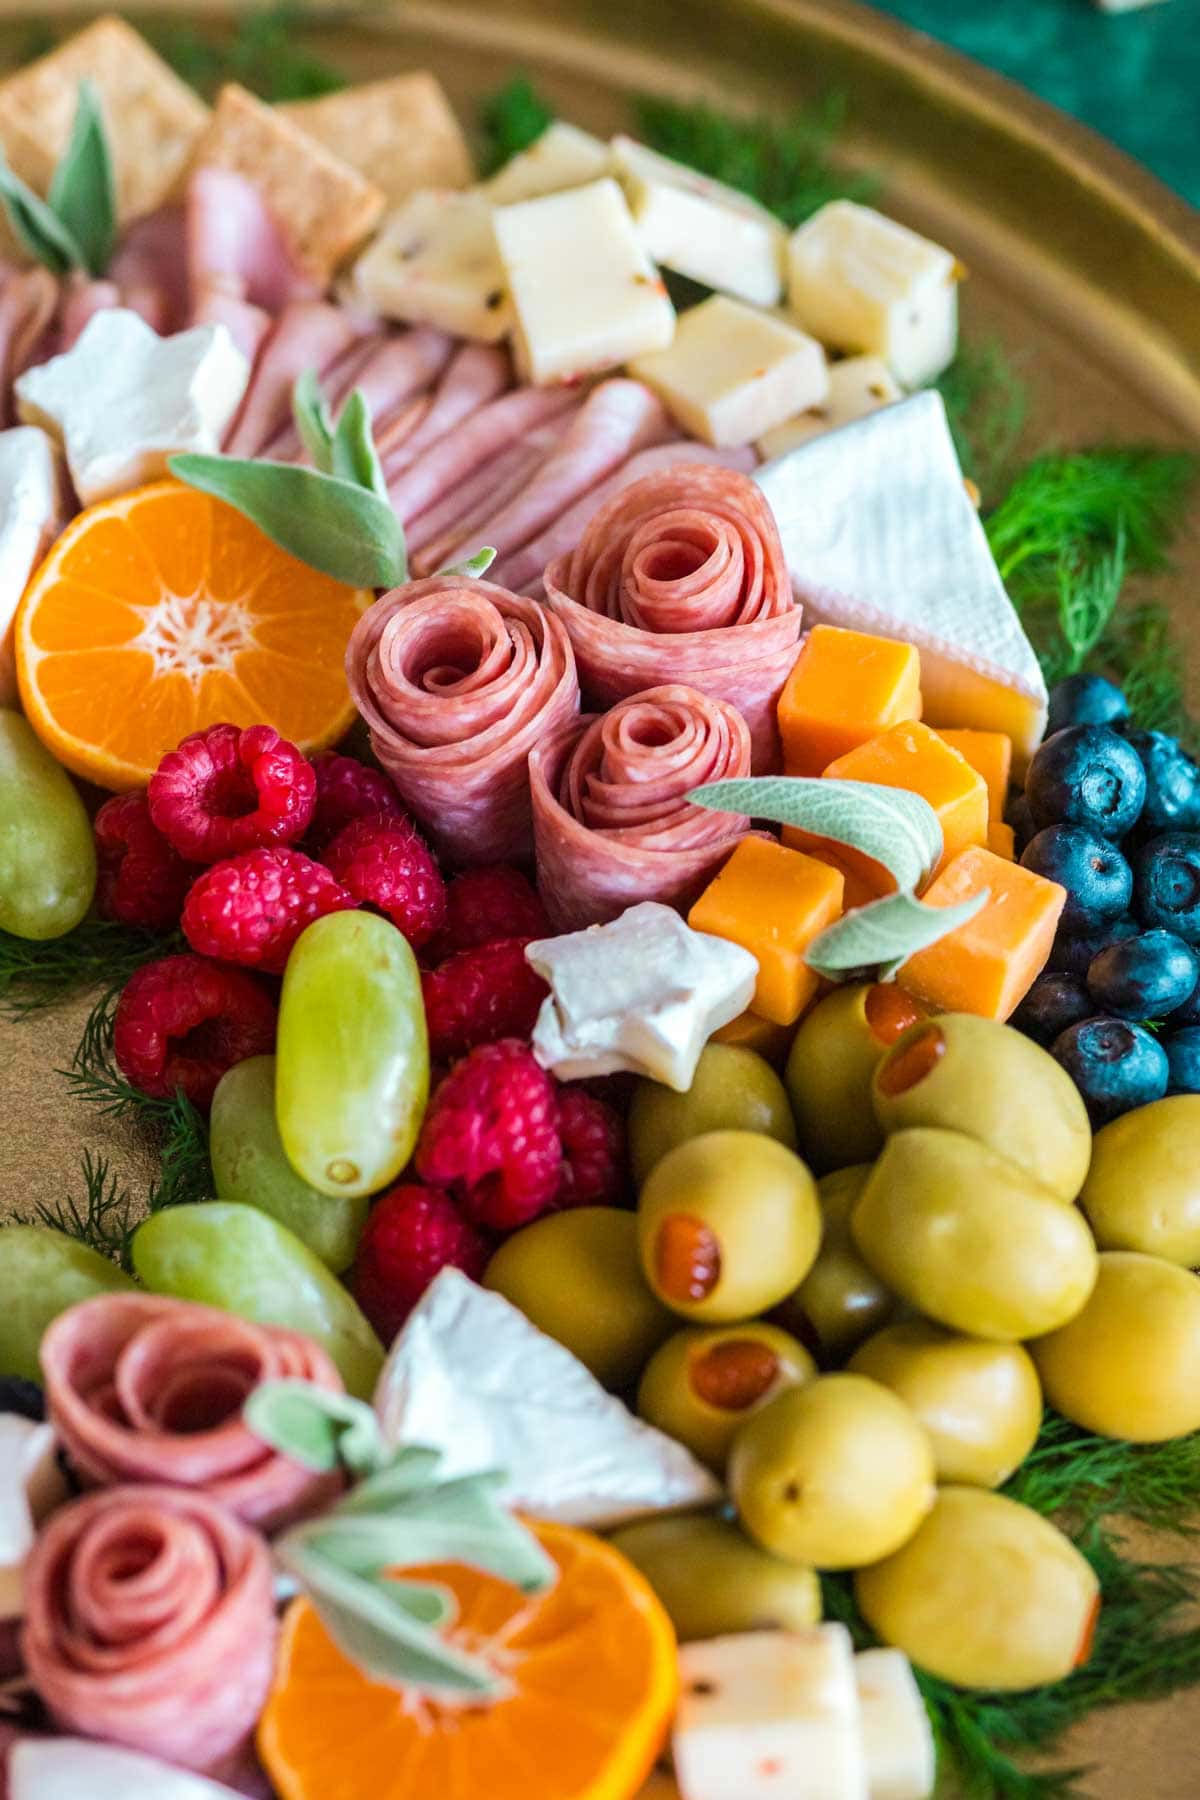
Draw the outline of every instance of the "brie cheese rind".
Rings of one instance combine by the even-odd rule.
[[[33,1546],[39,1522],[68,1496],[67,1484],[57,1461],[55,1435],[52,1426],[12,1413],[0,1414],[0,1620],[19,1618],[23,1613],[23,1568]]]
[[[822,622],[910,642],[920,650],[924,719],[935,727],[971,727],[1010,735],[1020,768],[1040,741],[1046,723],[1047,691],[1039,663],[1004,587],[978,516],[967,494],[940,395],[928,390],[819,438],[763,466],[754,475],[773,508],[796,592],[805,605],[807,624]]]
[[[241,1800],[236,1791],[190,1771],[112,1744],[76,1737],[40,1738],[30,1736],[19,1740],[8,1753],[8,1800],[135,1800],[204,1800]]]
[[[936,1770],[936,1750],[929,1717],[907,1655],[895,1648],[876,1648],[861,1652],[855,1658],[855,1673],[871,1800],[925,1800],[933,1793]]]
[[[349,293],[381,317],[434,326],[451,334],[485,342],[496,342],[511,328],[512,316],[492,225],[492,208],[480,193],[428,189],[414,194],[387,218],[377,236],[355,264],[349,280]]]
[[[744,1011],[753,998],[758,972],[758,960],[745,948],[689,927],[672,908],[650,901],[632,907],[611,923],[528,944],[525,958],[552,988],[539,1013],[531,1043],[536,1061],[564,1081],[623,1071],[639,1073],[683,1093],[689,1089],[701,1051],[711,1034]]]
[[[505,1298],[480,1287],[454,1268],[447,1268],[431,1283],[390,1350],[375,1393],[375,1406],[385,1444],[425,1447],[442,1453],[440,1478],[451,1479],[496,1468],[507,1473],[506,1498],[516,1508],[538,1518],[603,1530],[635,1517],[711,1504],[722,1497],[718,1482],[682,1445],[635,1418],[620,1401],[609,1395],[571,1352],[536,1328]]]
[[[556,120],[526,149],[512,156],[497,173],[479,185],[479,190],[493,206],[513,204],[588,183],[612,173],[612,152],[604,141],[568,122]]]
[[[754,446],[763,460],[769,460],[830,431],[837,429],[903,398],[903,393],[882,358],[870,355],[846,357],[830,365],[828,372],[828,392],[823,400],[760,436]]]
[[[32,572],[61,526],[62,500],[59,456],[49,436],[37,427],[23,426],[0,432],[0,705],[15,704],[17,697],[13,627],[16,611]]]

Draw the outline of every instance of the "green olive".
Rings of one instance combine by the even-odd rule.
[[[1043,1048],[1006,1024],[968,1014],[946,1014],[908,1029],[876,1068],[872,1088],[874,1111],[885,1134],[917,1127],[941,1127],[968,1135],[1015,1163],[1061,1200],[1074,1202],[1087,1174],[1092,1144],[1090,1124],[1080,1093],[1069,1075]]]
[[[820,1584],[813,1570],[771,1555],[749,1540],[735,1523],[709,1514],[661,1517],[625,1527],[614,1534],[611,1541],[646,1577],[669,1613],[681,1642],[759,1630],[801,1630],[818,1622],[821,1616]]]
[[[778,1075],[763,1058],[750,1050],[711,1043],[702,1051],[690,1089],[681,1094],[647,1078],[636,1082],[628,1119],[629,1148],[635,1184],[639,1189],[662,1156],[683,1142],[715,1130],[734,1129],[766,1135],[794,1150],[796,1143],[795,1128],[787,1093]]]
[[[729,1461],[729,1491],[745,1529],[769,1552],[820,1569],[852,1568],[889,1555],[912,1535],[934,1500],[934,1459],[929,1437],[909,1409],[887,1388],[860,1375],[840,1373],[821,1377],[805,1386],[787,1389],[751,1416],[736,1437]]]
[[[787,1063],[785,1078],[795,1116],[802,1152],[817,1171],[828,1171],[874,1158],[884,1137],[874,1115],[870,1098],[872,1078],[877,1065],[900,1033],[925,1016],[925,1008],[893,983],[840,987],[819,1002],[800,1022]]]
[[[797,1287],[816,1259],[821,1227],[815,1181],[799,1156],[772,1138],[728,1129],[693,1138],[668,1152],[655,1167],[642,1190],[638,1218],[642,1264],[647,1280],[663,1302],[682,1316],[703,1323],[726,1323],[752,1318],[771,1308]]]
[[[649,1356],[677,1326],[673,1317],[648,1289],[639,1267],[636,1217],[631,1213],[617,1208],[583,1207],[547,1215],[515,1233],[496,1251],[487,1268],[483,1284],[515,1304],[535,1326],[570,1349],[606,1387],[625,1388],[636,1382]]]
[[[1086,1305],[1071,1322],[1031,1346],[1048,1402],[1070,1420],[1097,1434],[1139,1442],[1159,1442],[1200,1429],[1200,1278],[1176,1264],[1135,1252],[1113,1251],[1100,1255],[1098,1280]]]
[[[1099,1603],[1098,1582],[1093,1570],[1069,1539],[1043,1516],[1012,1500],[971,1485],[941,1488],[934,1507],[915,1534],[898,1552],[855,1575],[855,1594],[864,1617],[883,1641],[900,1649],[926,1672],[965,1688],[1017,1691],[1061,1680],[1088,1659]]]
[[[1026,1350],[1018,1344],[998,1343],[955,1334],[920,1319],[887,1326],[863,1344],[851,1359],[848,1368],[883,1383],[905,1401],[931,1437],[938,1481],[999,1487],[1025,1459],[1036,1440],[1042,1419],[1042,1394],[1034,1364]]]
[[[988,1339],[1016,1341],[1058,1328],[1080,1312],[1095,1282],[1097,1257],[1093,1239],[1079,1210],[1063,1204],[1018,1167],[976,1140],[956,1131],[929,1128],[898,1131],[888,1139],[853,1215],[852,1230],[861,1254],[890,1289],[920,1312],[953,1329]]]
[[[636,1406],[643,1419],[682,1443],[719,1474],[723,1473],[734,1436],[747,1416],[786,1386],[802,1384],[816,1376],[815,1362],[804,1347],[779,1327],[757,1321],[740,1325],[679,1330],[656,1351],[642,1377]]]
[[[816,1184],[823,1223],[822,1240],[815,1263],[799,1287],[774,1312],[778,1322],[813,1349],[823,1363],[836,1364],[867,1336],[885,1323],[895,1309],[892,1295],[859,1255],[850,1232],[850,1217],[871,1172],[871,1164],[861,1164],[825,1175]]]
[[[1103,1127],[1094,1138],[1091,1166],[1080,1199],[1101,1249],[1142,1251],[1192,1269],[1200,1265],[1200,1095],[1176,1095],[1139,1107]]]

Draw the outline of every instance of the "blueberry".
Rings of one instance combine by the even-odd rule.
[[[1169,1015],[1167,1022],[1172,1029],[1185,1029],[1200,1025],[1200,980],[1189,997]]]
[[[1169,1068],[1168,1093],[1200,1093],[1200,1028],[1190,1027],[1173,1034],[1164,1041]]]
[[[1174,829],[1195,829],[1200,826],[1200,768],[1182,748],[1176,738],[1161,732],[1130,729],[1122,733],[1140,757],[1147,779],[1146,798],[1138,825],[1144,833],[1159,833]]]
[[[43,1391],[38,1382],[18,1377],[0,1378],[0,1413],[14,1413],[31,1420],[39,1421],[45,1418],[45,1401]]]
[[[1200,961],[1193,950],[1180,938],[1167,931],[1154,930],[1114,943],[1099,952],[1089,967],[1086,982],[1098,1008],[1109,1014],[1137,1020],[1162,1019],[1189,999],[1200,976]]]
[[[1006,813],[1006,821],[1014,830],[1016,856],[1020,856],[1037,831],[1025,794],[1018,794],[1009,803]]]
[[[1060,926],[1068,931],[1085,930],[1122,914],[1127,910],[1133,895],[1133,873],[1125,857],[1110,841],[1082,825],[1056,825],[1040,830],[1020,855],[1021,866],[1060,884],[1068,891]]]
[[[1085,980],[1080,975],[1044,971],[1035,981],[1027,994],[1010,1018],[1008,1023],[1047,1048],[1068,1027],[1094,1015],[1094,1005]]]
[[[1122,918],[1078,932],[1059,931],[1047,965],[1052,971],[1073,974],[1085,977],[1095,957],[1109,945],[1137,935],[1141,928],[1133,918]]]
[[[1153,1035],[1131,1022],[1107,1017],[1094,1017],[1069,1027],[1054,1041],[1050,1052],[1072,1077],[1080,1091],[1094,1128],[1135,1108],[1163,1097],[1170,1073],[1166,1051]]]
[[[1100,725],[1077,725],[1066,728],[1044,742],[1031,761],[1026,781],[1026,793],[1034,821],[1040,828],[1063,822],[1087,826],[1109,839],[1120,839],[1134,826],[1140,814],[1146,793],[1146,774],[1136,750],[1111,728]]]
[[[1160,927],[1174,932],[1191,943],[1200,943],[1200,833],[1174,832],[1155,837],[1138,851],[1134,863],[1135,908],[1144,925],[1153,928]]]
[[[1074,725],[1103,725],[1116,723],[1128,715],[1128,704],[1122,690],[1105,678],[1097,675],[1077,674],[1058,682],[1050,691],[1047,736]]]

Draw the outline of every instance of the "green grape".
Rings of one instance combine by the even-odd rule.
[[[323,1194],[297,1176],[283,1151],[275,1116],[275,1057],[258,1055],[231,1066],[219,1083],[212,1104],[210,1123],[210,1151],[217,1199],[256,1207],[288,1228],[336,1274],[352,1263],[370,1205],[367,1197]]]
[[[70,778],[39,741],[23,717],[11,709],[0,709],[0,928],[24,939],[45,940],[63,936],[81,922],[92,902],[96,880],[96,859],[92,829],[81,799]]]
[[[63,1233],[45,1226],[13,1224],[0,1230],[0,1375],[40,1380],[39,1348],[43,1332],[57,1316],[76,1303],[104,1293],[134,1290],[136,1285],[115,1263]]]
[[[283,1149],[296,1174],[322,1194],[358,1196],[373,1194],[394,1180],[412,1155],[428,1095],[429,1069],[428,1044],[418,967],[406,939],[386,919],[366,912],[350,911],[329,915],[308,927],[291,952],[283,984],[277,1040],[276,1113]]]
[[[258,1323],[278,1325],[307,1335],[322,1345],[337,1366],[350,1393],[369,1400],[384,1358],[379,1341],[349,1293],[297,1236],[262,1210],[237,1203],[214,1201],[167,1209],[146,1219],[132,1238],[132,1257],[136,1273],[151,1291],[212,1305]]]

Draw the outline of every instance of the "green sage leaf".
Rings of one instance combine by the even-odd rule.
[[[892,894],[850,912],[820,933],[805,952],[804,961],[814,972],[829,979],[868,978],[887,980],[894,976],[910,956],[936,942],[975,916],[989,900],[991,890],[985,889],[961,902],[947,907],[927,906],[905,891]]]
[[[376,1417],[371,1407],[347,1394],[332,1392],[297,1379],[266,1382],[253,1391],[243,1407],[243,1419],[253,1434],[290,1459],[313,1471],[328,1472],[343,1467],[358,1475],[372,1474],[387,1460]]]
[[[332,458],[331,473],[374,493],[390,509],[386,481],[373,437],[370,408],[361,389],[354,389],[345,402],[335,428],[331,452]]]
[[[96,86],[89,78],[79,83],[77,104],[70,140],[51,181],[48,198],[50,208],[79,248],[86,269],[95,277],[105,274],[116,244],[118,228],[116,190],[112,159]]]
[[[0,152],[0,201],[15,236],[26,251],[55,275],[61,276],[86,265],[83,251],[49,205],[30,189],[14,172]]]
[[[449,565],[436,572],[441,576],[449,576],[458,575],[470,578],[478,578],[484,575],[497,557],[497,549],[490,547],[484,547],[467,560]]]
[[[924,798],[908,791],[873,783],[778,776],[713,781],[687,795],[694,804],[796,827],[856,850],[885,866],[901,890],[921,887],[943,854],[943,835],[936,813]]]
[[[315,467],[323,473],[333,473],[333,453],[334,429],[316,371],[310,368],[300,374],[293,385],[292,400],[293,417],[298,434]]]

